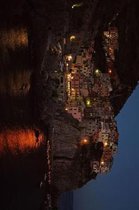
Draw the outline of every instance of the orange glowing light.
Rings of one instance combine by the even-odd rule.
[[[103,161],[101,161],[101,165],[104,165],[106,163]]]
[[[89,140],[87,138],[83,138],[80,143],[82,144],[80,145],[85,145],[89,144]]]
[[[28,44],[28,36],[27,29],[25,28],[20,28],[18,29],[11,29],[7,31],[4,31],[4,29],[1,33],[1,35],[2,45],[3,45],[10,48],[15,49],[17,47],[26,47]]]
[[[0,133],[0,152],[1,154],[8,150],[14,154],[16,154],[18,152],[22,153],[27,151],[30,150],[38,148],[43,141],[44,137],[44,136],[39,130],[39,134],[37,138],[35,135],[35,131],[32,129],[28,129],[12,130],[8,129],[3,131]]]
[[[72,41],[76,39],[76,37],[77,36],[73,35],[71,36],[70,37],[70,41]]]
[[[112,70],[110,68],[108,71],[109,74],[112,74]]]

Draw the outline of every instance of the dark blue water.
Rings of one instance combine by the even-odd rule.
[[[61,194],[59,201],[59,202],[58,206],[59,210],[73,210],[73,192],[68,192]]]

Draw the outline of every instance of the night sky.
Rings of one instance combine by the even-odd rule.
[[[120,136],[119,140],[118,153],[115,157],[113,166],[111,172],[105,175],[99,175],[96,181],[91,181],[85,186],[81,189],[74,192],[74,210],[139,210],[139,159],[139,100],[139,84],[129,98],[125,105],[121,111],[116,118],[119,132]]]

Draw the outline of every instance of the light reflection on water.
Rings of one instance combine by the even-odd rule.
[[[6,28],[0,29],[0,58],[1,56],[0,63],[0,94],[2,95],[6,94],[16,96],[22,95],[26,95],[29,91],[30,87],[30,81],[31,71],[29,54],[28,41],[28,33],[27,28],[23,27],[16,27],[14,28]]]
[[[13,96],[25,95],[28,94],[28,93],[30,89],[30,80],[31,72],[27,71],[22,71],[20,72],[13,72],[15,73],[10,72],[6,75],[4,75],[1,77],[0,78],[0,94],[4,95],[7,94]]]
[[[22,129],[18,130],[14,130],[6,129],[0,133],[0,155],[8,151],[12,153],[13,154],[15,154],[19,152],[22,153],[26,152],[30,150],[38,148],[40,146],[44,139],[44,137],[42,133],[41,134],[40,132],[38,137],[36,137],[35,132],[33,129],[25,129],[27,130]]]
[[[24,28],[17,28],[19,29],[14,29],[4,30],[0,31],[0,43],[2,48],[12,48],[10,49],[15,50],[15,48],[20,47],[24,47],[28,46],[28,37],[27,30]]]
[[[0,94],[2,95],[6,95],[15,96],[24,95],[28,94],[28,93],[30,89],[30,82],[31,72],[27,71],[23,71],[19,72],[9,73],[6,75],[4,75],[0,77]]]

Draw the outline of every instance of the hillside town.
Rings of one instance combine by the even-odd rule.
[[[109,27],[109,31],[104,31],[103,35],[103,45],[106,57],[107,71],[105,71],[102,69],[98,69],[95,64],[95,58],[94,41],[90,39],[85,43],[81,43],[81,34],[72,34],[63,41],[64,45],[64,53],[60,67],[60,70],[56,70],[53,74],[53,78],[58,79],[59,83],[57,90],[58,101],[62,104],[65,111],[67,113],[79,122],[80,132],[80,146],[89,145],[102,143],[103,147],[103,152],[99,161],[93,158],[90,162],[91,173],[104,173],[109,171],[111,167],[114,153],[116,153],[118,144],[118,134],[116,122],[114,118],[114,112],[110,100],[110,96],[113,89],[113,85],[117,82],[117,76],[114,67],[113,63],[115,59],[115,53],[118,48],[118,32],[116,27]]]

